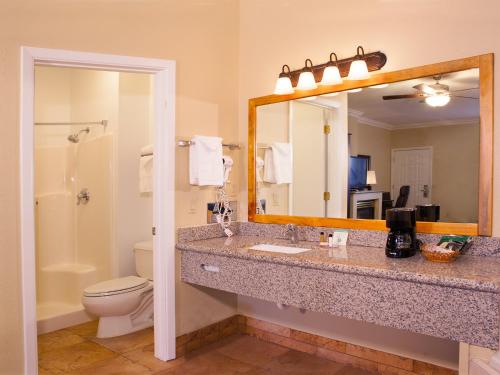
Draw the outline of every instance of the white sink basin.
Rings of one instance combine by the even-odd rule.
[[[311,250],[311,249],[306,248],[294,247],[283,246],[268,244],[258,244],[260,245],[255,245],[250,248],[250,249],[254,250],[272,252],[282,253],[289,254],[296,254],[304,252]]]

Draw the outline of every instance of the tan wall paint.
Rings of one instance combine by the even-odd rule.
[[[388,60],[385,72],[491,52],[500,53],[498,14],[500,10],[500,3],[494,0],[481,0],[473,3],[466,0],[444,1],[418,0],[355,0],[348,2],[336,2],[328,0],[312,0],[306,4],[299,0],[240,0],[240,62],[239,67],[240,139],[244,142],[247,138],[247,99],[270,94],[282,64],[288,64],[294,69],[302,67],[306,58],[311,58],[314,63],[326,62],[331,51],[335,51],[340,58],[354,55],[358,44],[364,45],[365,51],[381,50],[387,54]],[[493,233],[500,236],[500,197],[495,194],[494,203]],[[262,319],[281,322],[281,318],[274,319],[266,309],[255,304],[250,307],[254,315],[259,315]],[[500,171],[500,152],[496,152],[494,159],[495,170],[494,191],[498,186]],[[431,354],[436,362],[436,356],[444,358],[454,344],[448,343]],[[246,207],[247,192],[243,188],[240,200],[242,208]],[[301,326],[297,316],[286,321],[293,326]],[[500,111],[500,95],[495,95],[495,109]],[[500,147],[500,132],[495,132],[495,147]],[[422,27],[422,21],[427,25],[439,25],[439,32],[433,27]],[[498,79],[495,84],[495,92],[500,89]],[[415,340],[414,335],[407,335],[406,340]],[[426,346],[425,340],[419,340],[419,345]],[[498,63],[495,68],[496,75],[500,72]],[[241,186],[246,187],[246,180]]]
[[[371,156],[371,169],[376,171],[377,184],[373,186],[373,190],[382,191],[390,191],[391,181],[391,131],[381,128],[368,125],[361,123],[354,117],[349,117],[349,133],[351,133],[351,155],[357,155],[359,154]]]
[[[455,125],[449,126],[430,127],[400,130],[390,132],[392,149],[425,146],[433,146],[432,177],[432,203],[441,205],[441,220],[452,222],[477,222],[479,163],[479,125]]]
[[[16,1],[0,0],[0,86],[3,92],[0,108],[1,127],[0,152],[0,168],[2,175],[0,182],[0,247],[2,254],[0,265],[0,298],[3,307],[0,311],[0,373],[17,374],[22,373],[22,339],[20,281],[19,194],[19,97],[20,45],[177,60],[177,136],[191,136],[195,134],[220,135],[233,142],[238,136],[237,122],[238,2],[230,0],[185,1],[153,0],[145,2],[105,1],[92,0],[75,2],[63,2],[58,0]],[[179,305],[178,324],[179,333],[198,328],[231,315],[235,310],[235,297],[184,286],[178,292]],[[176,223],[183,226],[203,223],[206,219],[205,202],[214,196],[209,189],[193,189],[187,184],[187,149],[177,150],[176,202]],[[232,153],[237,167],[241,162],[236,156],[244,155],[244,151]],[[239,178],[236,172],[232,179],[236,186]]]

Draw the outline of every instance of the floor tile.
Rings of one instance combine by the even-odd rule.
[[[38,354],[43,353],[51,350],[58,349],[80,343],[85,341],[85,339],[81,337],[66,330],[60,330],[48,333],[38,336]]]
[[[308,374],[323,375],[342,374],[338,371],[346,366],[305,353],[304,353],[291,350],[286,353],[276,358],[264,366],[265,374],[276,374],[299,375]]]
[[[110,359],[98,362],[90,366],[79,369],[75,371],[70,371],[64,374],[66,375],[139,375],[148,375],[154,373],[144,366],[133,362],[126,358],[120,356]]]
[[[177,359],[168,362],[162,361],[154,357],[154,344],[150,344],[138,349],[121,354],[130,360],[143,366],[154,372],[157,372],[163,370],[170,369],[181,364],[185,362],[185,357],[181,357]]]
[[[87,367],[97,362],[117,357],[117,354],[110,350],[90,341],[87,341],[62,348],[48,351],[40,354],[39,359],[39,366],[50,373],[55,374],[60,374],[66,372],[73,371],[85,367]]]
[[[286,353],[289,349],[262,341],[250,336],[243,335],[239,335],[230,338],[223,344],[216,349],[218,352],[229,357],[251,365],[259,366],[263,366],[275,358]]]
[[[156,375],[234,375],[245,374],[257,368],[255,367],[240,361],[233,359],[215,351],[207,352],[199,354],[196,351],[186,355],[185,362],[173,368],[158,372]]]
[[[69,331],[74,334],[78,335],[84,338],[92,338],[96,337],[98,325],[99,320],[96,320],[92,321],[81,324],[71,327],[64,329],[68,331]]]
[[[99,339],[101,338],[92,338],[91,340],[96,343],[105,347],[118,353],[123,353],[138,349],[143,347],[154,343],[154,330],[151,328],[139,331],[129,334],[111,338]]]

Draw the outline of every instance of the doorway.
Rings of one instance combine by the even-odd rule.
[[[429,204],[432,202],[432,165],[433,151],[432,147],[418,147],[416,148],[406,148],[392,149],[391,178],[391,192],[393,199],[397,198],[401,187],[405,185],[411,186],[406,207],[414,208],[416,205]]]
[[[20,147],[21,175],[21,266],[23,313],[24,365],[25,373],[36,374],[38,361],[37,354],[36,283],[35,227],[34,174],[34,80],[35,65],[51,66],[152,74],[154,83],[153,100],[155,142],[154,140],[153,188],[153,214],[154,241],[153,270],[155,283],[154,296],[155,356],[162,360],[175,359],[175,233],[174,218],[175,124],[175,62],[164,60],[36,48],[21,47],[21,120]]]

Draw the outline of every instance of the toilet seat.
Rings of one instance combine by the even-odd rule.
[[[148,287],[150,284],[147,279],[135,276],[128,276],[126,277],[109,280],[95,284],[89,287],[84,290],[84,297],[103,297],[127,293],[139,290]]]

